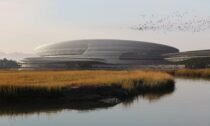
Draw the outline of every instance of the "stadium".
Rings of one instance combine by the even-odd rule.
[[[95,39],[91,40],[78,40],[62,42],[53,44],[45,45],[39,47],[35,49],[36,54],[40,56],[36,57],[28,58],[22,60],[22,68],[27,69],[133,69],[145,67],[154,67],[161,66],[165,65],[165,66],[174,64],[173,57],[177,58],[181,57],[178,49],[170,46],[159,44],[152,43],[148,42],[135,41],[125,40],[112,40]]]

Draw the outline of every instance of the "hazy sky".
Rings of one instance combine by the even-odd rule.
[[[165,44],[174,46],[183,51],[187,50],[210,49],[210,30],[198,33],[186,32],[165,32],[157,31],[143,32],[130,29],[133,25],[137,25],[140,20],[141,22],[141,15],[154,15],[163,14],[169,15],[176,11],[185,12],[189,12],[194,15],[205,16],[210,16],[210,0],[0,0],[0,52],[23,52],[32,53],[34,48],[42,44],[78,39],[123,39],[147,41]]]

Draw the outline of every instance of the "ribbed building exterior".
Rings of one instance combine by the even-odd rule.
[[[22,67],[26,69],[128,69],[137,68],[142,66],[153,65],[166,65],[172,63],[164,58],[168,58],[168,54],[175,54],[179,53],[179,50],[173,47],[168,46],[164,45],[146,42],[137,41],[121,40],[99,40],[93,39],[95,40],[79,40],[63,42],[58,43],[54,44],[41,46],[35,49],[36,54],[40,56],[38,57],[27,58],[22,61]]]
[[[165,54],[164,56],[166,60],[174,62],[179,62],[186,61],[191,59],[204,58],[210,58],[210,50],[198,50],[196,51],[190,51],[177,53]]]

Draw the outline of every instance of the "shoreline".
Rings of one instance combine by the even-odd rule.
[[[16,102],[28,101],[37,99],[42,101],[43,100],[54,99],[58,101],[68,101],[73,102],[94,101],[106,103],[111,104],[116,104],[130,98],[150,93],[157,94],[161,94],[169,92],[174,90],[175,84],[173,77],[166,73],[154,71],[43,71],[39,72],[35,71],[5,71],[1,72],[0,70],[0,95],[1,103],[9,104],[15,101]],[[11,80],[8,78],[14,78]]]
[[[190,78],[193,79],[205,79],[209,80],[210,78],[210,69],[208,68],[204,69],[183,69],[172,71],[165,71],[175,77],[185,78],[190,79]]]
[[[81,111],[85,111],[109,108],[121,103],[129,103],[133,102],[136,98],[140,97],[144,97],[149,100],[153,101],[172,93],[175,89],[175,85],[174,83],[170,83],[169,87],[166,87],[158,89],[150,89],[150,91],[144,89],[133,92],[129,92],[124,89],[115,87],[84,87],[80,88],[66,89],[66,91],[61,91],[65,94],[57,96],[37,97],[25,97],[23,98],[19,96],[15,98],[6,98],[5,100],[1,98],[0,105],[0,116],[10,115],[24,115],[36,113],[40,113],[45,112],[43,113],[58,112],[64,110],[64,109]]]
[[[0,92],[0,96],[1,102],[3,101],[7,101],[7,102],[15,100],[16,101],[20,100],[35,99],[33,98],[44,99],[52,98],[57,99],[65,99],[69,101],[99,101],[103,99],[107,99],[112,98],[118,99],[122,101],[126,100],[127,98],[134,97],[138,95],[142,95],[150,93],[157,94],[163,94],[171,91],[174,90],[175,85],[175,81],[170,80],[163,86],[152,87],[141,85],[141,84],[135,87],[134,89],[128,90],[116,85],[106,86],[91,86],[71,87],[67,87],[59,90],[53,89],[51,91],[45,92],[44,89],[38,89],[30,88],[26,89],[18,88],[20,89],[15,89],[18,94],[18,95],[15,94],[5,95]]]

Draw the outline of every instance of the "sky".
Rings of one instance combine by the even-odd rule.
[[[208,49],[210,49],[210,30],[195,33],[191,32],[186,32],[174,31],[170,32],[156,31],[140,31],[131,29],[132,26],[137,25],[142,19],[141,15],[169,15],[176,11],[183,12],[189,12],[193,15],[208,17],[210,16],[210,0],[135,0],[0,0],[0,52],[4,52],[8,53],[15,52],[33,53],[33,49],[40,45],[70,40],[85,39],[115,39],[132,40],[145,41],[170,45],[178,48],[182,51]]]

